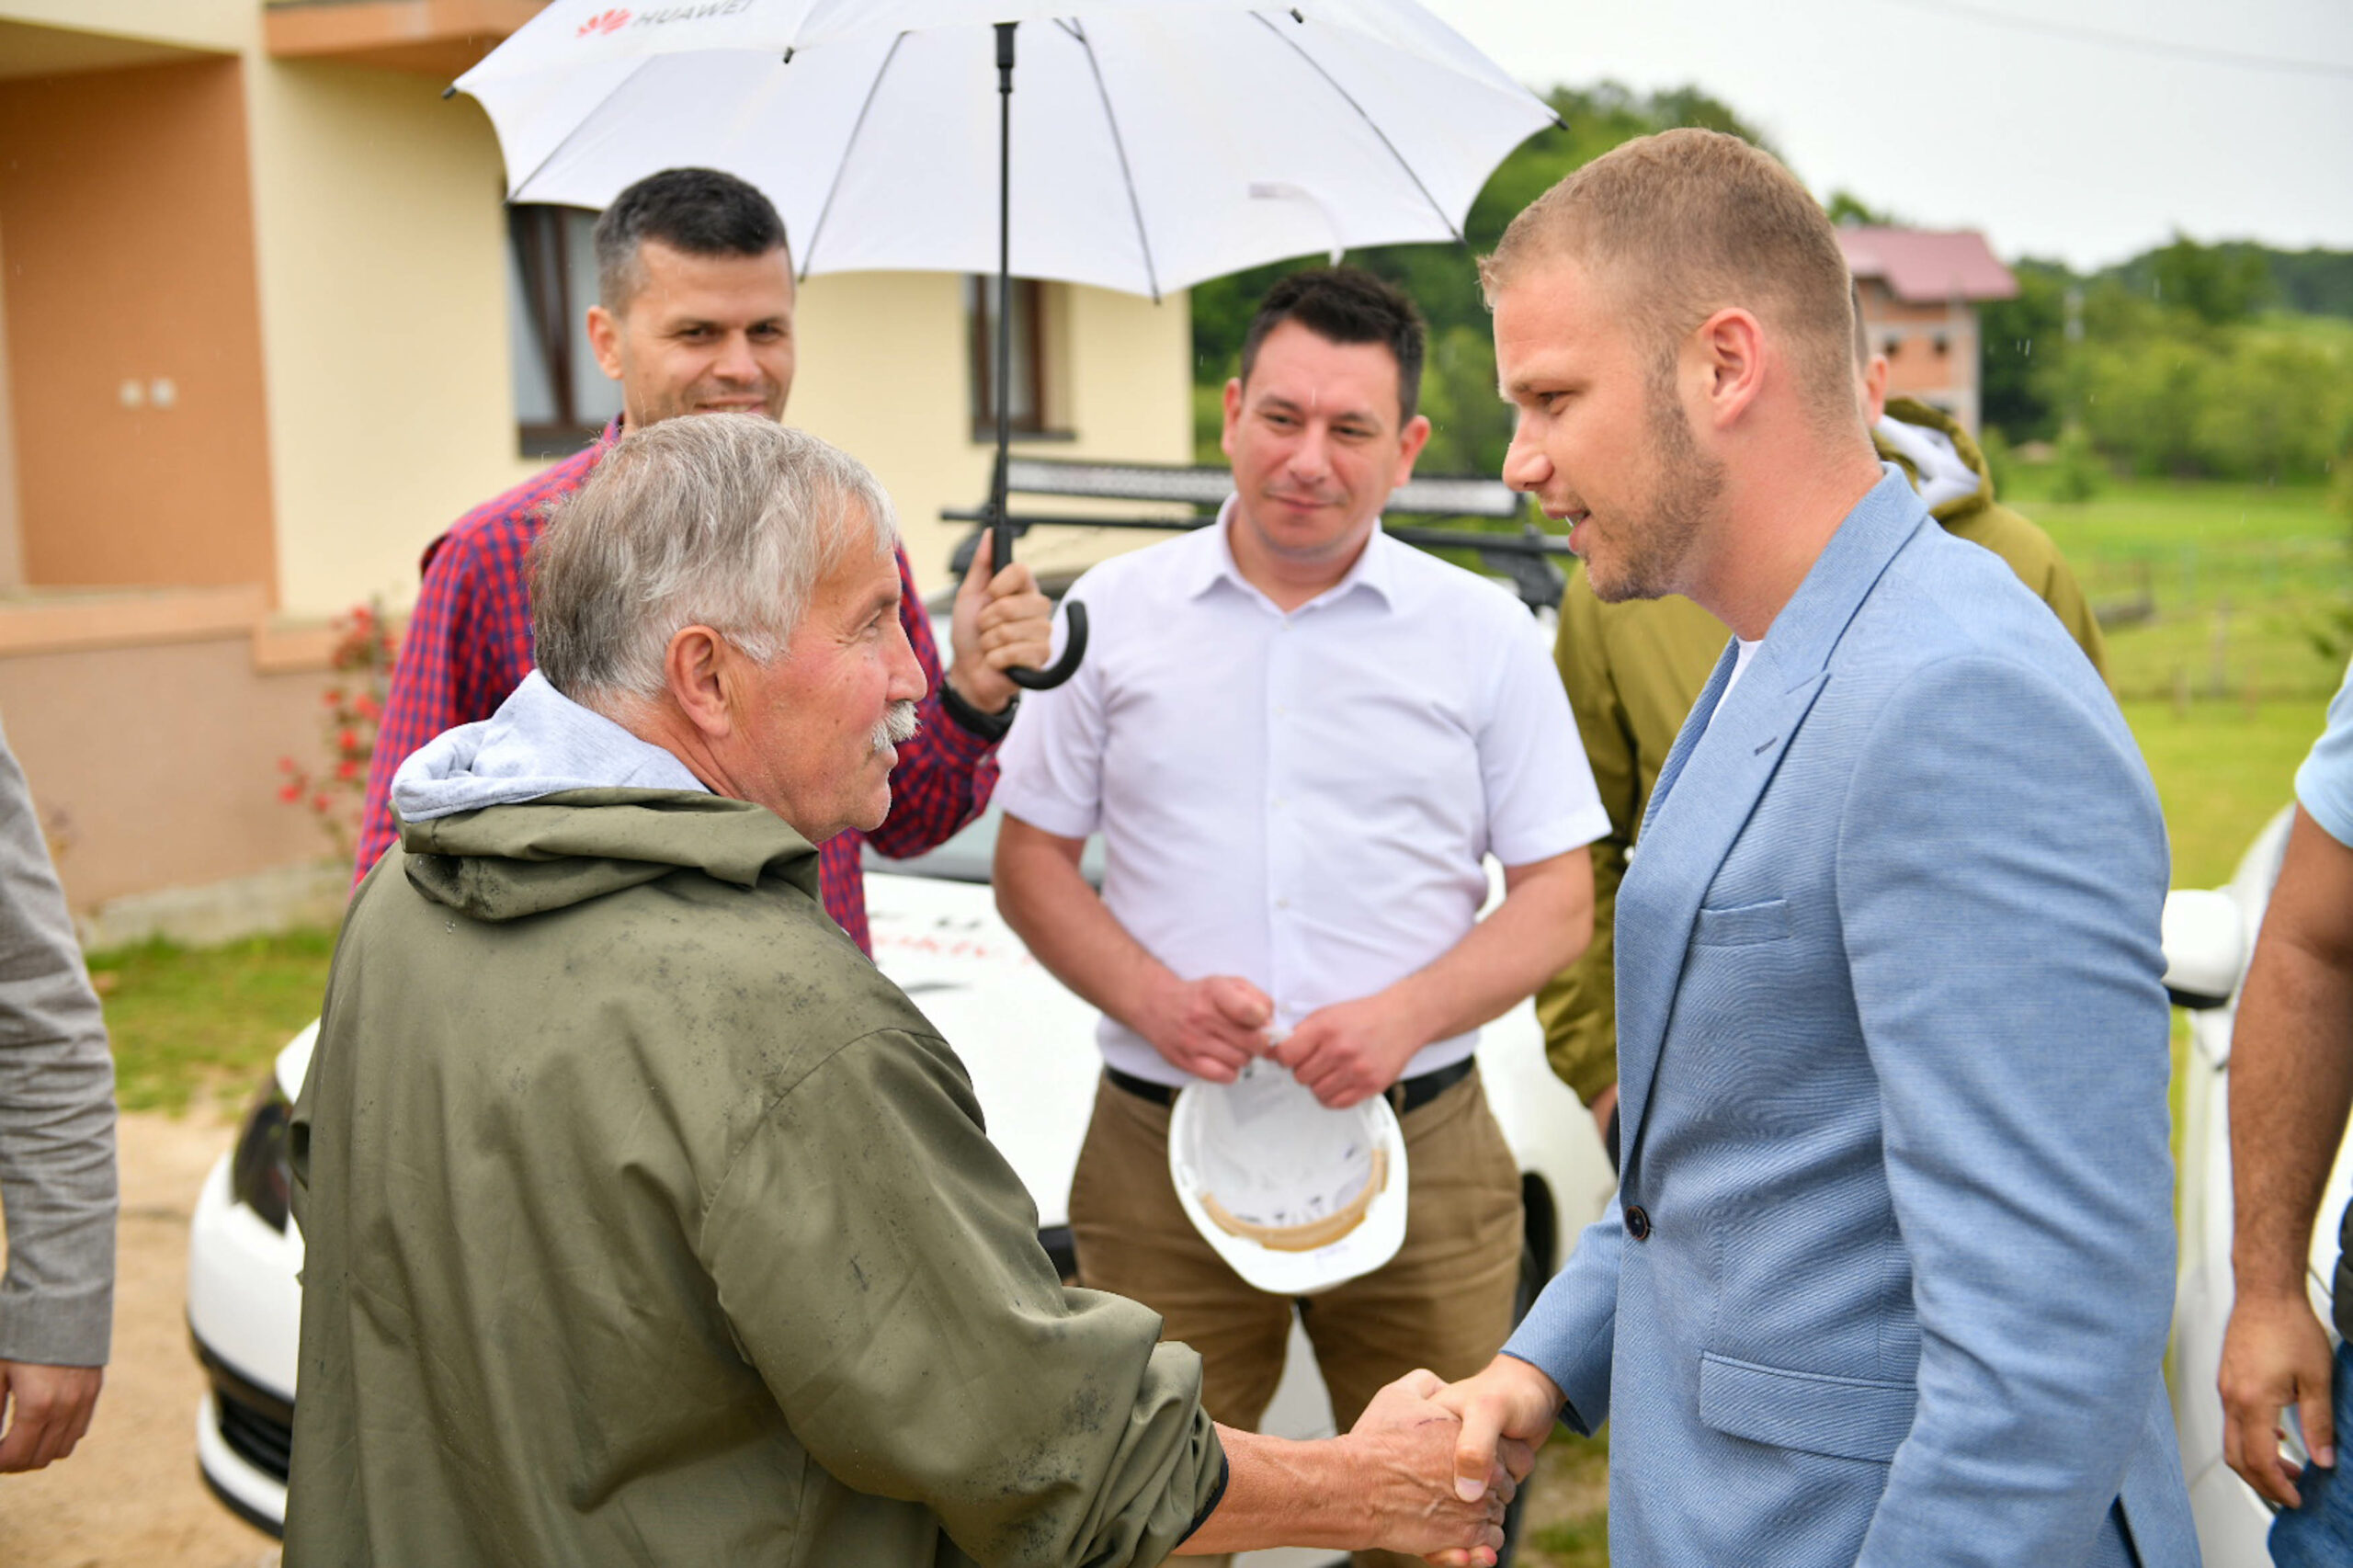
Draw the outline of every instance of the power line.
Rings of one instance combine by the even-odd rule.
[[[1951,0],[1886,0],[1893,4],[1943,16],[1960,16],[1995,26],[2206,63],[2353,79],[2353,65],[2221,50],[2028,17]]]

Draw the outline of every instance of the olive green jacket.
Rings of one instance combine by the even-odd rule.
[[[1680,726],[1722,654],[1730,631],[1699,605],[1679,597],[1603,605],[1580,565],[1572,571],[1561,605],[1555,656],[1612,830],[1592,846],[1595,898],[1593,938],[1578,960],[1539,992],[1537,1006],[1553,1071],[1588,1104],[1617,1082],[1614,930],[1614,901],[1651,792]],[[2047,534],[2029,519],[1995,502],[1991,474],[1974,440],[1947,414],[1910,399],[1891,400],[1886,413],[1902,422],[1942,430],[1979,478],[1977,492],[1938,506],[1933,514],[1949,531],[1995,552],[2050,607],[2104,676],[2105,648],[2098,623],[2075,576]],[[1881,443],[1881,457],[1911,467]]]
[[[1199,1359],[1132,1301],[1063,1287],[1037,1240],[1033,1204],[986,1135],[956,1054],[822,911],[813,849],[770,812],[734,800],[664,790],[597,788],[415,823],[360,889],[335,956],[316,1052],[294,1116],[295,1208],[308,1246],[285,1559],[290,1565],[672,1565],[1126,1564],[1157,1562],[1211,1506],[1223,1479],[1223,1453],[1198,1402]]]

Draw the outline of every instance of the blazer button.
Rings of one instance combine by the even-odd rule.
[[[1626,1208],[1623,1214],[1623,1221],[1626,1232],[1636,1243],[1646,1240],[1651,1232],[1651,1221],[1645,1210],[1638,1205]]]

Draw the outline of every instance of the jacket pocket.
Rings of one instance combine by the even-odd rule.
[[[1697,913],[1692,939],[1695,946],[1746,946],[1785,939],[1790,934],[1788,900],[1778,898],[1752,903],[1719,908],[1702,906]]]
[[[1829,1456],[1885,1463],[1891,1460],[1912,1426],[1917,1396],[1914,1384],[1839,1377],[1777,1369],[1703,1352],[1699,1399],[1701,1421],[1716,1431],[1781,1448]]]

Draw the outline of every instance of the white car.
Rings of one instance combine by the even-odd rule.
[[[1066,1196],[1095,1095],[1100,1062],[1093,1039],[1097,1014],[1051,978],[997,915],[988,881],[998,815],[993,811],[937,850],[906,862],[869,857],[866,895],[877,962],[921,1007],[966,1062],[994,1139],[1038,1203],[1041,1241],[1067,1277],[1072,1272]],[[283,1049],[232,1151],[211,1170],[192,1218],[188,1307],[196,1350],[210,1379],[198,1418],[199,1461],[207,1483],[228,1507],[273,1534],[281,1529],[296,1371],[302,1242],[287,1217],[286,1123],[315,1040],[315,1023]],[[1483,1031],[1478,1057],[1489,1100],[1522,1169],[1527,1215],[1522,1306],[1557,1269],[1579,1230],[1601,1212],[1615,1181],[1590,1116],[1548,1069],[1531,1006],[1524,1004]],[[1265,1427],[1290,1437],[1329,1434],[1329,1408],[1308,1358],[1294,1354]],[[1266,1552],[1245,1559],[1254,1568],[1323,1562],[1325,1554]]]
[[[2190,1045],[2181,1098],[2180,1270],[2168,1379],[2201,1554],[2208,1568],[2268,1568],[2268,1537],[2273,1508],[2223,1462],[2223,1417],[2216,1385],[2223,1335],[2234,1297],[2231,1258],[2233,1219],[2228,1116],[2232,1037],[2239,985],[2282,860],[2291,812],[2283,810],[2257,835],[2225,889],[2174,892],[2166,906],[2167,984],[2190,1007]],[[2353,1193],[2353,1141],[2340,1149],[2320,1209],[2308,1263],[2308,1283],[2315,1311],[2324,1324],[2330,1322],[2331,1285],[2338,1245],[2337,1221]],[[2304,1458],[2290,1412],[2289,1448],[2300,1463]]]

